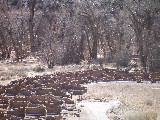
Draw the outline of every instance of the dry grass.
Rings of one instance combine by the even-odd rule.
[[[158,119],[158,115],[157,112],[153,111],[146,111],[148,112],[143,112],[135,114],[131,114],[127,116],[126,116],[124,120],[157,120]]]
[[[23,77],[27,77],[27,71],[29,70],[25,69],[17,69],[15,68],[14,70],[0,71],[0,81],[12,80],[15,79]]]
[[[71,65],[61,66],[54,66],[53,69],[48,69],[47,66],[35,59],[34,60],[26,59],[26,61],[25,62],[13,63],[6,63],[6,61],[0,61],[0,84],[7,85],[9,82],[10,81],[18,79],[24,77],[28,76],[31,77],[38,75],[51,74],[53,74],[57,72],[71,72],[80,71],[84,71],[88,70],[101,68],[102,67],[98,64],[91,64],[89,65],[86,63],[79,65],[74,65],[76,64]],[[105,67],[106,67],[106,65],[102,66]]]
[[[122,104],[111,113],[107,113],[109,114],[113,114],[114,113],[112,116],[113,119],[113,116],[117,116],[123,120],[127,114],[128,115],[131,111],[134,114],[139,113],[143,114],[149,111],[145,111],[147,110],[154,111],[158,114],[159,118],[155,120],[160,120],[160,112],[159,114],[160,108],[160,89],[151,89],[154,88],[160,88],[160,84],[149,84],[141,83],[139,84],[135,82],[130,83],[114,82],[111,82],[107,83],[103,83],[105,84],[100,83],[93,85],[89,85],[87,91],[88,91],[86,95],[83,96],[85,100],[86,99],[92,99],[97,98],[101,99],[102,98],[106,100],[104,101],[117,100],[121,101]],[[154,112],[151,112],[151,116],[152,114]],[[150,119],[145,119],[148,120],[152,120]],[[129,118],[128,120],[130,120]],[[139,120],[138,118],[137,120]]]
[[[10,64],[5,63],[5,61],[1,61],[0,66],[1,66],[0,69],[0,81],[4,81],[3,82],[4,85],[6,80],[8,84],[8,81],[10,81],[24,77],[28,76],[28,73],[32,71],[32,69],[35,65],[31,63],[11,63],[13,64],[9,63]]]

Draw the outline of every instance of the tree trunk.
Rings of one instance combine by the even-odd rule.
[[[0,28],[0,37],[2,41],[0,44],[1,52],[2,52],[0,57],[1,59],[5,59],[10,57],[10,53],[9,53],[7,44],[5,39],[5,35],[4,37],[2,30]]]
[[[83,30],[81,34],[81,39],[78,52],[79,52],[79,59],[82,60],[84,59],[84,44],[85,36],[85,32]]]
[[[103,51],[103,55],[105,58],[106,54],[106,50],[105,47],[106,49],[104,38],[103,40],[103,36],[101,32],[100,34],[100,38],[101,48]]]
[[[99,39],[98,33],[98,29],[96,25],[97,25],[94,20],[90,15],[86,14],[80,14],[83,16],[87,18],[87,24],[89,24],[91,31],[90,31],[92,35],[93,43],[90,56],[92,60],[93,59],[97,59],[98,45],[98,37]],[[87,38],[88,39],[88,43],[89,43],[89,39]]]
[[[98,29],[97,31],[98,28],[94,26],[94,24],[91,26],[92,28],[93,41],[92,52],[91,56],[92,54],[91,58],[95,60],[97,59],[98,45]]]
[[[86,30],[85,33],[88,44],[89,56],[89,61],[91,58],[92,50],[90,44],[90,42],[88,34],[89,34],[88,30]]]
[[[49,61],[48,64],[48,68],[53,68],[54,64],[54,61]]]
[[[36,2],[36,0],[29,0],[29,10],[30,14],[29,23],[29,30],[30,42],[31,48],[31,52],[33,52],[37,49],[34,48],[36,47],[34,39],[34,35],[33,28],[34,26],[33,25],[34,11],[35,6]]]

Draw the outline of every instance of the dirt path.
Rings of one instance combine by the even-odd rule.
[[[109,119],[106,114],[106,111],[114,107],[116,107],[121,103],[117,101],[103,102],[89,102],[85,101],[87,102],[83,101],[85,102],[81,102],[77,104],[78,107],[82,106],[84,106],[80,108],[82,112],[81,113],[82,118],[81,116],[78,120],[86,120],[83,118],[87,118],[87,120],[109,120]]]

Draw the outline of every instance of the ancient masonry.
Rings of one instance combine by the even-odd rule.
[[[82,85],[87,84],[93,82],[106,82],[116,80],[128,80],[140,82],[144,80],[150,80],[151,82],[155,82],[160,80],[160,73],[148,73],[138,72],[130,73],[123,71],[119,71],[107,69],[97,70],[81,71],[73,73],[70,72],[66,73],[58,73],[50,75],[37,76],[33,77],[28,77],[11,82],[8,86],[0,86],[0,120],[22,120],[20,119],[29,120],[41,119],[50,120],[61,120],[67,114],[71,113],[78,117],[80,116],[80,111],[76,109],[75,102],[72,98],[72,96],[79,95],[79,96],[87,92],[87,88]]]

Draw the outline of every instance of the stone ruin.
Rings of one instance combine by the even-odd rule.
[[[97,70],[81,71],[73,73],[70,72],[66,73],[55,73],[57,74],[39,76],[22,78],[16,81],[12,81],[9,85],[5,86],[0,86],[0,120],[18,120],[22,119],[27,120],[41,119],[52,120],[61,120],[67,114],[74,114],[79,118],[80,114],[79,110],[76,110],[75,101],[71,100],[73,95],[82,95],[87,92],[87,88],[82,85],[95,82],[99,82],[120,81],[125,81],[123,80],[141,82],[141,80],[149,80],[155,82],[160,80],[160,74],[155,72],[156,73],[145,73],[141,72],[127,73],[123,71],[112,70],[108,69],[104,69],[102,70]]]

